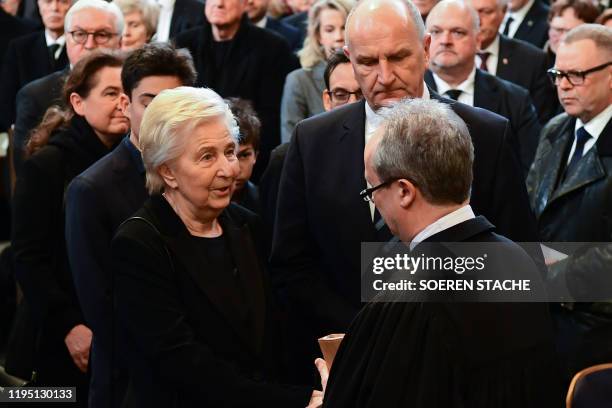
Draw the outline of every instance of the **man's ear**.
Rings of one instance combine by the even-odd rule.
[[[429,66],[430,52],[431,38],[430,34],[426,33],[423,39],[424,58],[425,64],[425,65],[426,70]]]
[[[84,116],[84,100],[80,95],[75,92],[72,92],[69,98],[70,104],[72,105],[74,112],[80,116]]]
[[[417,192],[416,186],[410,181],[406,179],[401,179],[397,181],[400,188],[398,191],[400,203],[400,205],[403,209],[407,208],[414,202]]]
[[[168,165],[164,163],[159,167],[157,171],[160,176],[165,182],[167,186],[173,189],[177,188],[178,184],[172,170]]]
[[[332,108],[331,103],[331,99],[328,93],[328,89],[325,89],[322,94],[322,99],[325,111],[330,111]]]
[[[123,114],[130,120],[132,119],[130,115],[130,111],[129,106],[130,108],[130,102],[129,98],[125,93],[121,93],[120,97],[119,106],[120,109]]]

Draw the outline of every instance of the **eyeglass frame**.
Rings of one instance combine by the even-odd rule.
[[[601,70],[611,65],[612,65],[612,61],[608,62],[589,69],[582,71],[563,71],[553,68],[548,69],[547,73],[553,84],[553,85],[558,86],[557,82],[561,83],[559,78],[564,78],[573,86],[578,86],[583,85],[587,75]],[[574,75],[582,78],[580,83],[576,84],[570,80],[569,75]]]
[[[78,30],[74,30],[68,32],[75,43],[80,44],[86,44],[89,38],[89,36],[93,36],[94,42],[98,45],[102,45],[107,43],[114,37],[118,35],[118,33],[114,33],[102,30],[100,31],[94,31]],[[85,41],[80,42],[76,40],[74,34],[79,32],[82,33],[86,33],[87,35],[84,40]],[[103,33],[109,36],[107,40],[103,42],[99,42],[96,38],[96,34],[101,34]]]
[[[332,101],[340,102],[341,103],[345,103],[349,101],[351,96],[351,95],[355,95],[356,99],[359,100],[363,98],[363,94],[361,90],[360,89],[356,91],[352,92],[348,91],[344,89],[337,89],[335,90],[331,90],[333,91],[327,90],[326,92]],[[341,91],[346,92],[347,96],[346,100],[340,100],[336,98],[335,99],[334,93],[338,91]]]

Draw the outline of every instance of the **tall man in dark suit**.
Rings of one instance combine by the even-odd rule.
[[[479,45],[478,34],[479,30],[478,15],[472,7],[462,1],[448,0],[439,3],[432,9],[426,22],[426,29],[431,36],[430,60],[430,70],[425,77],[427,84],[438,92],[468,105],[486,109],[506,117],[510,122],[511,138],[508,140],[520,159],[525,177],[534,157],[541,128],[534,108],[528,93],[524,88],[495,77],[475,67],[475,58]]]
[[[546,55],[542,50],[524,41],[510,38],[499,33],[499,29],[503,20],[507,7],[507,0],[470,0],[470,3],[478,13],[480,22],[480,50],[477,55],[476,63],[479,68],[491,74],[521,86],[529,91],[541,123],[544,124],[556,113],[558,104],[555,91],[547,77],[546,70],[548,69]]]
[[[509,37],[525,41],[530,43],[539,48],[543,48],[548,38],[548,22],[547,20],[549,9],[544,3],[538,0],[509,0],[509,6],[504,19],[502,26],[500,27],[501,33]]]
[[[253,24],[261,28],[265,28],[275,32],[284,38],[288,42],[291,49],[295,52],[302,48],[303,39],[299,30],[292,26],[267,15],[269,0],[247,0],[247,11],[249,18]]]
[[[252,25],[246,13],[246,0],[208,0],[205,7],[206,21],[204,26],[183,33],[176,38],[176,47],[186,47],[191,51],[198,74],[198,85],[212,88],[223,97],[238,97],[251,101],[261,121],[261,148],[254,172],[255,181],[265,168],[271,150],[280,143],[280,104],[285,78],[290,71],[298,67],[297,60],[286,42],[276,34]]]
[[[425,34],[422,20],[416,7],[408,0],[362,0],[352,12],[347,22],[347,44],[345,50],[351,61],[357,81],[366,100],[344,106],[301,122],[294,131],[281,178],[271,261],[273,265],[275,282],[295,313],[299,328],[310,331],[308,340],[314,340],[315,336],[344,330],[360,308],[360,242],[386,240],[392,235],[379,222],[373,207],[358,197],[359,191],[365,189],[363,154],[365,144],[381,122],[376,110],[405,97],[443,99],[427,89],[423,80],[428,61],[430,37]],[[447,100],[455,112],[467,122],[475,146],[474,177],[471,199],[475,211],[491,220],[501,232],[519,241],[535,240],[535,228],[518,162],[506,141],[508,121],[493,113]]]
[[[133,213],[141,207],[147,197],[144,180],[144,169],[138,146],[140,122],[147,106],[156,95],[163,90],[185,85],[192,86],[196,77],[192,59],[186,50],[176,51],[172,46],[161,43],[153,43],[136,50],[126,59],[122,71],[122,82],[124,91],[123,108],[125,115],[130,118],[131,132],[116,149],[73,180],[67,189],[66,208],[66,238],[68,254],[78,296],[85,317],[93,332],[91,383],[89,397],[90,407],[114,407],[119,406],[128,382],[126,369],[121,362],[125,362],[113,345],[112,298],[112,272],[108,267],[111,240],[118,226]]]
[[[80,0],[69,9],[65,18],[66,48],[68,58],[70,65],[74,65],[84,56],[96,49],[119,49],[124,25],[123,15],[116,5],[102,0]],[[16,102],[16,113],[14,143],[15,170],[18,176],[23,162],[24,147],[30,132],[41,120],[48,107],[55,103],[59,103],[63,83],[68,72],[68,66],[65,70],[55,72],[32,82],[25,86],[17,93]],[[80,34],[87,33],[84,41]]]
[[[72,0],[38,0],[39,8],[45,29],[13,40],[9,45],[5,58],[10,62],[3,66],[0,88],[0,130],[8,130],[15,120],[15,98],[18,90],[29,82],[64,68],[68,62],[65,44],[64,19],[72,3]]]
[[[612,29],[598,25],[584,24],[570,31],[559,45],[555,66],[551,71],[564,112],[551,120],[543,130],[534,163],[527,181],[531,204],[537,218],[542,241],[561,242],[595,242],[601,245],[586,246],[550,266],[549,277],[553,288],[568,288],[570,299],[601,298],[601,289],[605,299],[610,299],[609,290],[612,285],[609,278],[612,265],[612,133]],[[608,303],[576,303],[566,304],[555,312],[557,327],[557,346],[566,370],[567,381],[577,371],[587,366],[612,361],[612,306]]]

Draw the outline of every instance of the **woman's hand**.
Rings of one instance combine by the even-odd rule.
[[[92,331],[84,325],[80,324],[71,329],[71,330],[65,338],[65,343],[72,358],[74,363],[83,373],[87,372],[92,336]]]

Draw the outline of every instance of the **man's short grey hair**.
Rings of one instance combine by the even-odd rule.
[[[609,60],[612,56],[612,28],[597,24],[581,24],[568,32],[560,43],[569,44],[582,40],[588,39],[593,41],[602,55],[607,56],[605,58]]]
[[[121,11],[116,4],[107,2],[103,0],[77,0],[68,11],[65,18],[64,30],[67,33],[72,30],[72,18],[74,14],[85,9],[97,9],[115,16],[115,30],[120,37],[123,33],[124,27],[124,19]]]
[[[409,16],[413,23],[417,32],[419,40],[423,40],[425,33],[425,28],[423,20],[417,7],[409,0],[388,0],[390,1],[394,1],[405,4]],[[347,18],[345,25],[347,28],[350,27],[350,22],[352,18],[355,11],[361,5],[369,1],[370,0],[362,0],[356,2],[355,6],[351,10]],[[348,48],[350,42],[349,33],[349,28],[345,32],[345,44]]]
[[[112,0],[119,8],[124,16],[133,12],[138,12],[141,14],[148,38],[150,38],[156,33],[161,6],[153,0]]]
[[[161,165],[174,161],[185,153],[185,145],[193,130],[203,124],[220,120],[224,122],[234,142],[238,145],[239,139],[239,128],[230,109],[223,99],[213,90],[206,88],[196,88],[183,86],[177,88],[164,90],[158,94],[148,106],[144,113],[139,132],[139,143],[146,172],[146,185],[150,194],[159,193],[164,190],[165,183],[158,171]]]
[[[373,168],[381,182],[396,179],[407,179],[413,182],[427,201],[433,204],[460,204],[469,198],[473,175],[472,169],[474,154],[471,138],[466,123],[446,104],[435,100],[415,99],[404,99],[390,107],[382,109],[380,113],[383,117],[383,132],[377,148],[372,157]]]

